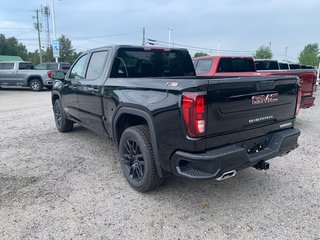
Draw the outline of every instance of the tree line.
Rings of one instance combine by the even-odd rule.
[[[20,56],[23,60],[27,61],[31,61],[35,65],[40,64],[39,50],[35,50],[34,52],[28,52],[26,46],[21,43],[14,37],[6,38],[4,34],[0,34],[0,55]],[[59,61],[73,63],[76,59],[81,53],[75,51],[75,49],[73,48],[71,40],[63,35],[59,38],[60,44],[60,56]],[[48,46],[46,49],[41,51],[43,62],[52,62],[55,60],[53,54],[51,46]]]
[[[0,55],[4,55],[19,56],[26,61],[31,61],[35,65],[40,63],[39,51],[37,49],[33,52],[28,52],[26,46],[19,42],[15,37],[6,38],[4,34],[0,34]],[[312,44],[307,44],[304,48],[300,53],[298,59],[299,63],[302,64],[318,67],[320,59],[320,55],[318,43],[314,43]],[[72,45],[71,40],[63,35],[59,38],[60,44],[60,56],[59,61],[63,61],[73,63],[76,59],[81,53],[76,52]],[[262,59],[272,59],[273,54],[270,47],[262,45],[256,51],[253,58]],[[54,61],[54,59],[51,46],[49,46],[44,50],[42,50],[42,56],[43,62],[50,62]],[[209,54],[202,52],[197,52],[193,57],[206,56]]]
[[[307,44],[304,48],[300,53],[298,58],[299,64],[309,65],[313,66],[318,67],[320,60],[320,55],[318,43],[315,43],[311,44]],[[259,59],[272,59],[273,55],[272,51],[271,51],[270,47],[262,45],[256,51],[254,55],[254,58]],[[202,52],[197,52],[194,56],[195,57],[206,56],[209,54]],[[285,58],[284,61],[286,60]]]

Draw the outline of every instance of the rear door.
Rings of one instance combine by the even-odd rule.
[[[208,112],[207,135],[209,136],[233,133],[238,132],[243,132],[247,130],[282,122],[288,120],[293,119],[295,115],[297,84],[298,78],[294,77],[254,77],[250,78],[244,77],[243,78],[233,79],[209,80],[208,101]]]
[[[14,69],[15,63],[9,63],[3,62],[1,63],[0,61],[0,84],[3,85],[16,85],[17,83],[17,71]]]
[[[85,78],[79,80],[78,91],[79,111],[79,115],[81,123],[91,130],[101,133],[105,132],[103,124],[103,118],[102,95],[102,86],[105,80],[105,76],[104,72],[106,64],[107,59],[109,54],[109,49],[92,52],[89,58],[88,66],[86,70]]]

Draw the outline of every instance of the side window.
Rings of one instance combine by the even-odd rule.
[[[0,63],[0,70],[10,70],[14,69],[14,63]]]
[[[196,74],[205,74],[209,72],[212,66],[213,60],[211,59],[199,59],[196,67]]]
[[[86,77],[86,79],[97,79],[103,72],[105,64],[105,61],[108,54],[108,51],[99,51],[101,52],[96,52],[92,53],[92,54],[88,67]]]
[[[32,63],[21,62],[20,64],[19,62],[19,69],[21,70],[30,69],[34,69],[33,65],[32,64]]]
[[[69,75],[69,79],[84,79],[85,73],[85,69],[88,56],[89,55],[83,55],[77,62],[73,67]]]

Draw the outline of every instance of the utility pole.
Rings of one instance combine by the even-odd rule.
[[[285,49],[285,60],[287,63],[287,55],[288,45]]]
[[[48,6],[44,6],[46,7],[42,7],[41,10],[42,15],[44,15],[45,19],[45,26],[47,38],[46,40],[47,42],[47,46],[48,48],[51,44],[50,39],[50,32],[49,19],[50,11]]]
[[[171,28],[168,27],[167,29],[168,31],[168,46],[171,47],[171,31],[175,29]]]
[[[40,63],[42,63],[41,42],[40,35],[40,31],[42,27],[42,25],[43,24],[39,23],[39,14],[40,10],[38,9],[33,10],[35,11],[36,15],[35,17],[32,17],[36,19],[36,22],[34,24],[35,29],[37,30],[38,36],[38,41],[39,55]]]
[[[220,56],[220,50],[221,44],[219,39],[218,44],[218,51],[217,55]]]
[[[53,37],[55,41],[56,39],[56,33],[55,18],[54,4],[54,0],[52,0],[52,4],[51,8],[52,6],[52,11],[50,12],[52,12],[51,16],[52,14],[52,18],[53,32],[54,36]],[[55,61],[58,62],[58,59],[59,58],[55,57]]]
[[[146,45],[145,44],[145,27],[143,27],[143,31],[142,42],[142,46]]]

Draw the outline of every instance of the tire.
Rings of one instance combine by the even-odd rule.
[[[55,120],[55,122],[57,130],[61,132],[67,132],[72,131],[74,123],[66,118],[66,115],[63,109],[61,101],[58,99],[54,102],[53,109]]]
[[[137,125],[139,126],[128,127],[123,133],[121,137],[119,147],[119,151],[121,166],[124,175],[127,180],[131,186],[136,190],[140,192],[146,192],[154,189],[158,187],[163,183],[164,179],[159,177],[156,167],[153,153],[152,149],[152,145],[150,135],[148,127],[144,125]]]
[[[30,86],[31,90],[36,91],[41,91],[43,87],[42,81],[38,79],[31,79],[29,83],[29,88]]]

